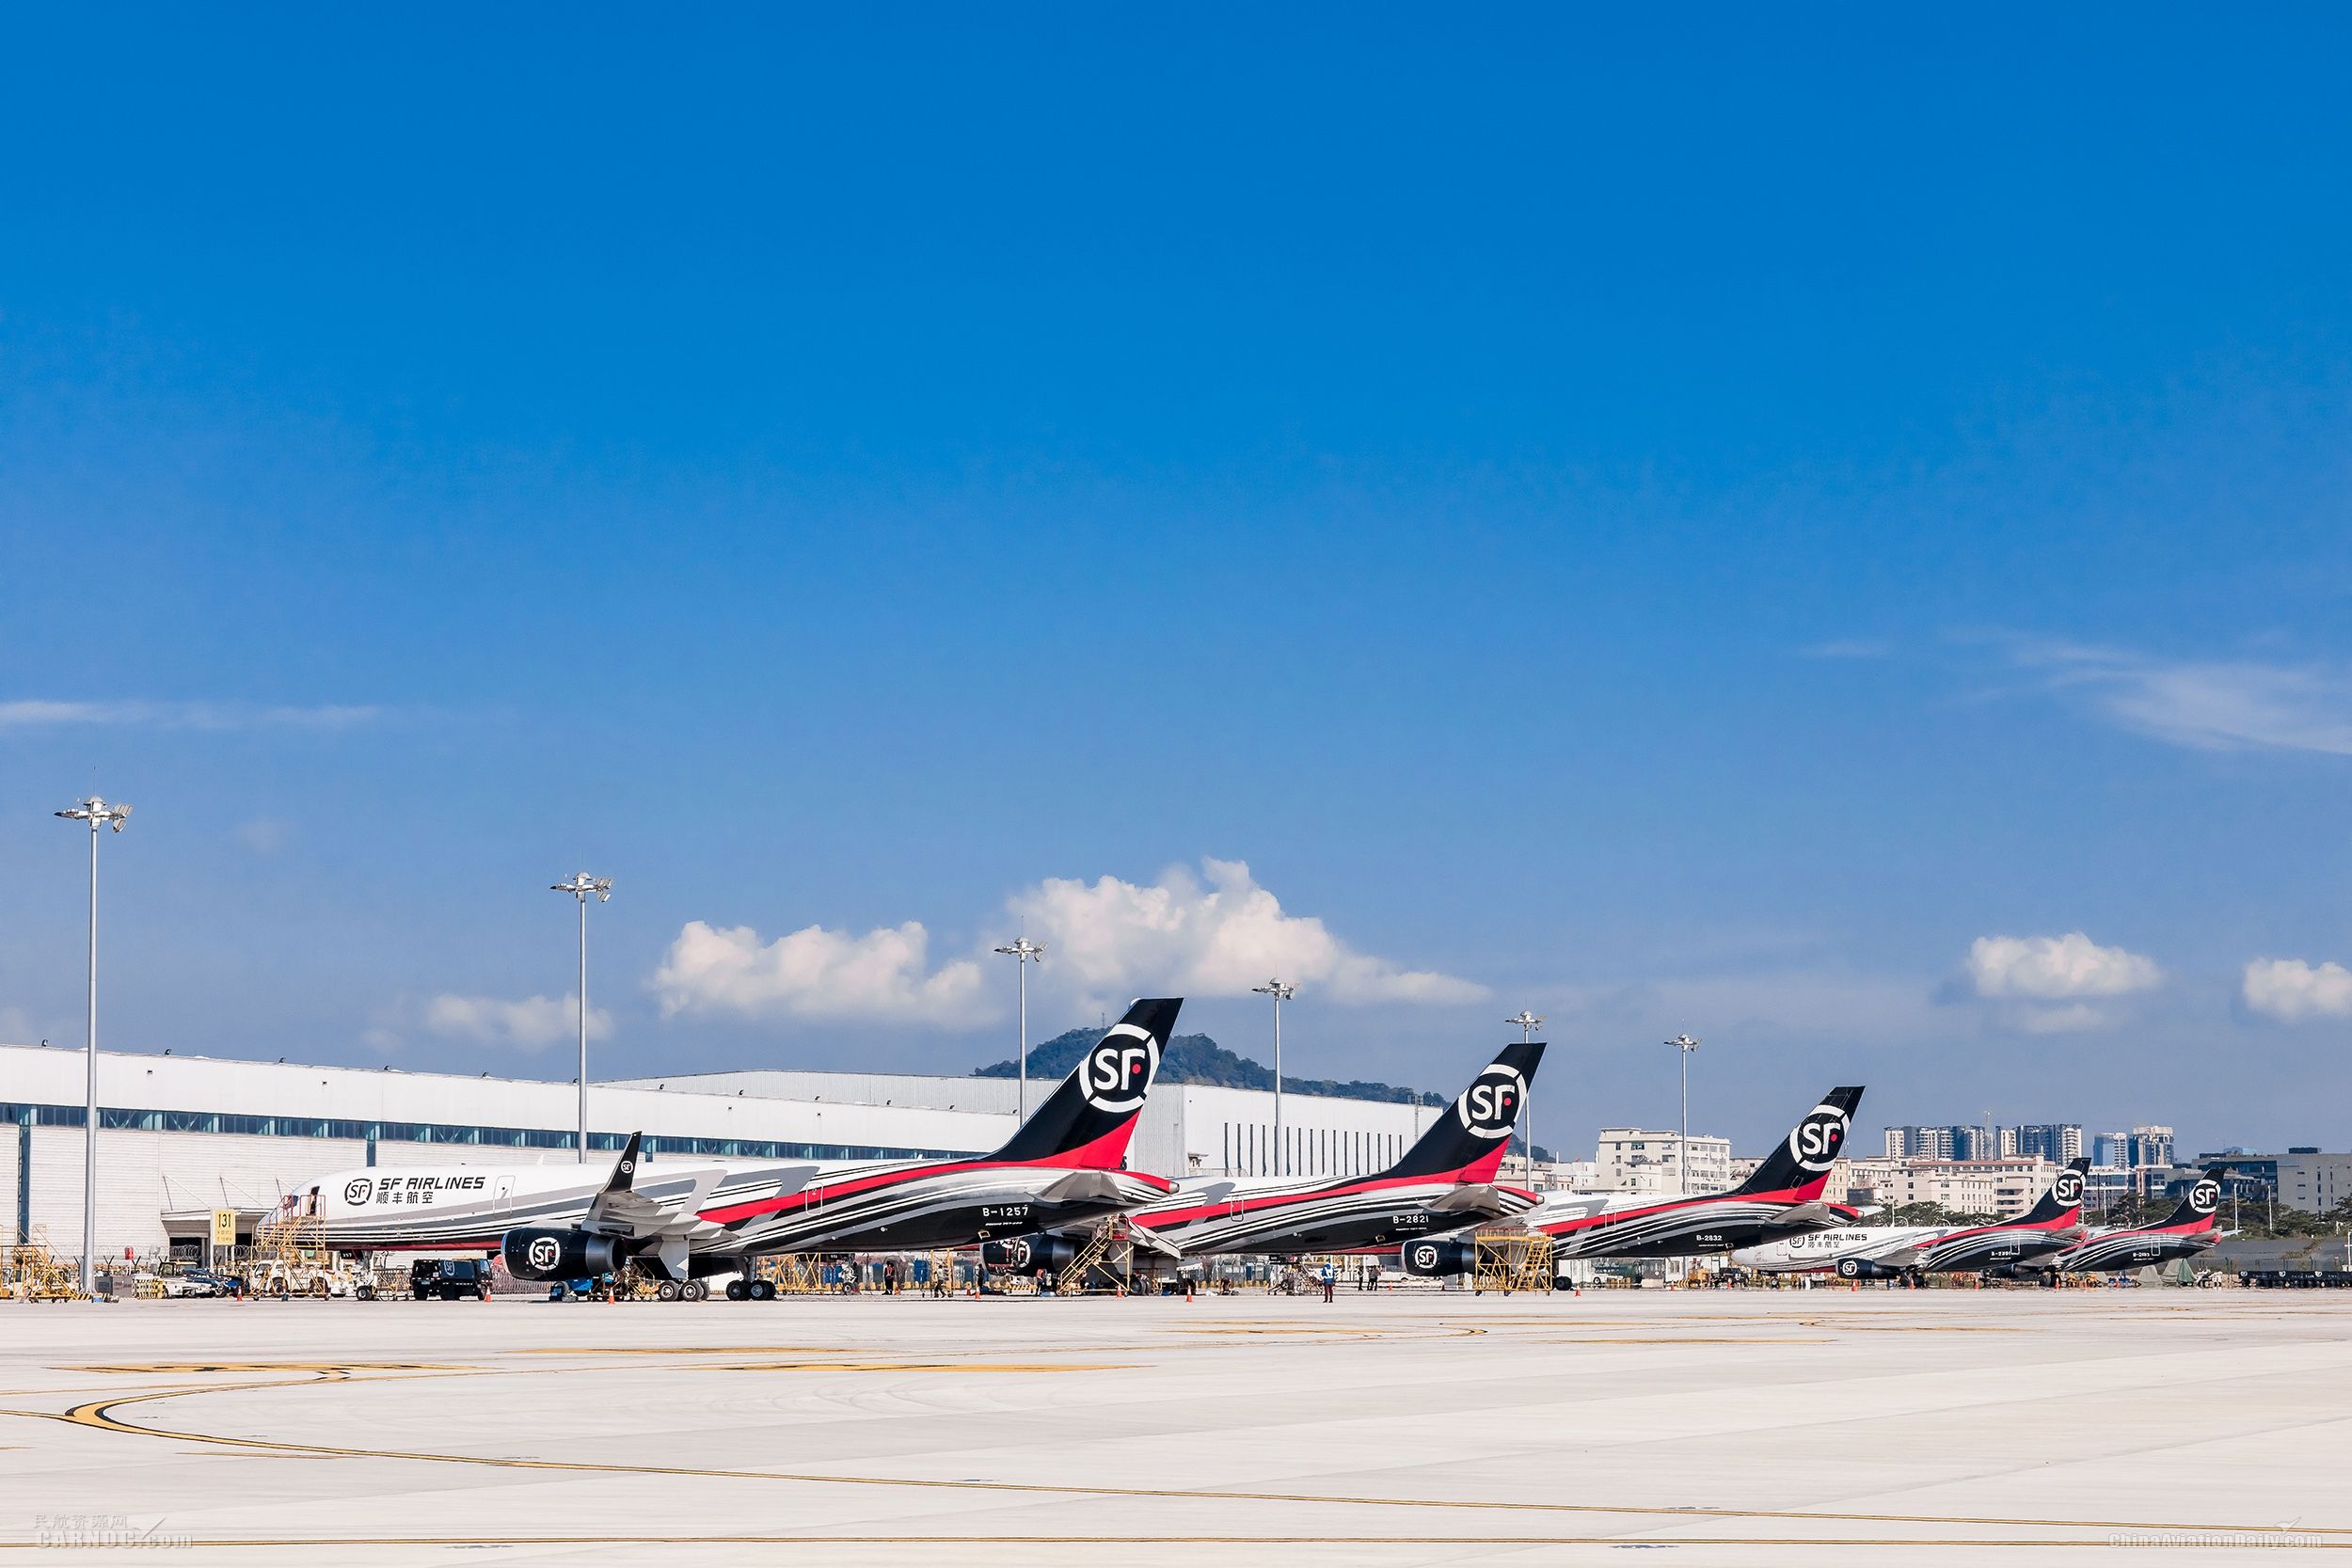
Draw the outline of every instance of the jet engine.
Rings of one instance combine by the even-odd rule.
[[[1900,1278],[1906,1271],[1878,1263],[1867,1259],[1848,1257],[1837,1260],[1835,1270],[1839,1277],[1851,1280],[1883,1279]]]
[[[1443,1277],[1472,1273],[1476,1266],[1476,1250],[1474,1242],[1463,1239],[1430,1239],[1408,1242],[1401,1250],[1402,1264],[1407,1275],[1420,1277]]]
[[[509,1273],[516,1278],[537,1280],[591,1278],[616,1272],[624,1261],[620,1250],[621,1238],[572,1229],[518,1228],[504,1233],[501,1249]]]
[[[1066,1235],[1056,1232],[1042,1232],[998,1241],[983,1242],[980,1250],[984,1267],[1026,1275],[1049,1271],[1058,1274],[1066,1270],[1076,1259],[1079,1249],[1077,1243]]]

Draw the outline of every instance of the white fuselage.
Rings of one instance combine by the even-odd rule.
[[[954,1246],[1135,1208],[1164,1195],[1168,1182],[1130,1173],[965,1159],[847,1162],[680,1160],[644,1163],[634,1179],[635,1195],[654,1203],[675,1205],[688,1249],[750,1256],[826,1249]],[[322,1244],[335,1250],[470,1251],[496,1248],[509,1229],[577,1227],[612,1173],[602,1161],[541,1166],[462,1165],[346,1170],[320,1180],[316,1191]]]
[[[1729,1257],[1735,1265],[1765,1273],[1805,1273],[1834,1271],[1838,1262],[1849,1258],[1873,1261],[1921,1247],[1945,1233],[1945,1227],[1847,1227],[1806,1233],[1734,1250]]]
[[[1377,1175],[1359,1178],[1274,1179],[1203,1178],[1188,1180],[1166,1196],[1131,1214],[1131,1219],[1188,1257],[1216,1254],[1289,1255],[1391,1249],[1411,1241],[1526,1212],[1536,1204],[1535,1195],[1518,1189],[1458,1181],[1452,1175],[1403,1178]]]

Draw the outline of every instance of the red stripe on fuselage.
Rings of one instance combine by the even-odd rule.
[[[793,1194],[705,1209],[696,1217],[714,1224],[732,1225],[747,1219],[799,1211],[872,1192],[947,1175],[984,1170],[1081,1169],[1113,1168],[1084,1163],[1084,1158],[1111,1141],[1109,1136],[1048,1160],[1023,1162],[970,1161],[931,1164],[827,1184],[814,1184]],[[1129,1178],[1169,1192],[1175,1184],[1163,1178],[1126,1171]]]
[[[1731,1203],[1779,1203],[1794,1209],[1815,1199],[1801,1196],[1807,1189],[1791,1189],[1762,1193],[1730,1193],[1687,1197],[1638,1208],[1606,1212],[1543,1224],[1538,1227],[1545,1234],[1558,1236],[1574,1231],[1651,1215],[1681,1212]],[[1853,1216],[1854,1212],[1832,1205],[1833,1212]],[[1811,1193],[1818,1195],[1821,1184],[1810,1184]]]
[[[1190,1209],[1152,1212],[1149,1223],[1156,1229],[1248,1213],[1266,1212],[1298,1204],[1359,1194],[1369,1195],[1394,1188],[1430,1184],[1465,1184],[1461,1171],[1416,1176],[1342,1179],[1327,1184],[1288,1193],[1266,1193],[1216,1201],[1205,1201]],[[1534,1194],[1523,1193],[1532,1201],[1537,1200]]]

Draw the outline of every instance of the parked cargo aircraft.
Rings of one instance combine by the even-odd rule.
[[[2081,1237],[2079,1218],[2090,1160],[2078,1158],[2064,1167],[2029,1212],[2013,1221],[1967,1227],[1905,1226],[1838,1227],[1733,1250],[1731,1262],[1765,1273],[1835,1273],[1843,1279],[1869,1279],[1934,1273],[2001,1273],[2031,1267]]]
[[[1000,1149],[973,1159],[860,1162],[682,1160],[641,1163],[641,1134],[632,1134],[612,1167],[463,1165],[349,1170],[323,1179],[316,1188],[323,1244],[342,1251],[502,1249],[511,1272],[527,1279],[561,1279],[605,1274],[630,1260],[675,1282],[741,1271],[749,1259],[778,1253],[967,1246],[1009,1232],[1095,1221],[1162,1198],[1173,1182],[1120,1169],[1181,1006],[1180,999],[1140,1000],[1083,1055],[1074,1070]]]
[[[1394,1248],[1409,1241],[1525,1212],[1536,1206],[1536,1194],[1493,1183],[1546,1046],[1541,1041],[1510,1044],[1394,1164],[1374,1174],[1309,1180],[1211,1178],[1186,1181],[1174,1192],[1128,1216],[1130,1225],[1142,1246],[1170,1259],[1241,1254],[1285,1257]],[[991,1266],[1027,1271],[1062,1269],[1077,1255],[1083,1238],[1064,1233],[1033,1235],[985,1246],[982,1257]]]
[[[2125,1271],[2201,1255],[2221,1239],[2215,1223],[2220,1194],[2220,1180],[2230,1166],[2225,1163],[2208,1166],[2193,1183],[2173,1213],[2159,1226],[2114,1228],[2093,1234],[2048,1259],[2048,1266],[2061,1273]]]
[[[1820,1200],[1831,1166],[1842,1149],[1863,1087],[1841,1085],[1807,1114],[1747,1180],[1732,1192],[1718,1195],[1661,1196],[1650,1194],[1552,1194],[1522,1220],[1526,1228],[1553,1237],[1557,1258],[1657,1258],[1721,1252],[1852,1222],[1858,1212]],[[1401,1261],[1408,1274],[1438,1275],[1468,1272],[1473,1264],[1470,1244],[1463,1242],[1406,1246]]]

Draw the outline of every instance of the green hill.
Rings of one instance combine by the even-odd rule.
[[[1163,1057],[1158,1081],[1269,1091],[1275,1086],[1271,1069],[1223,1048],[1207,1035],[1173,1036]],[[1285,1075],[1285,1092],[1381,1101],[1442,1106],[1450,1101],[1443,1096],[1375,1082],[1312,1080]],[[1028,1074],[1032,1079],[1057,1080],[1073,1069],[1081,1054],[1102,1036],[1099,1027],[1073,1029],[1030,1047]],[[1008,1078],[1017,1076],[1016,1063],[1009,1058],[974,1070],[973,1076]]]

